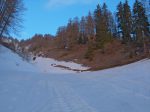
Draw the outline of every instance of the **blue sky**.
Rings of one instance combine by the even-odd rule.
[[[109,9],[113,12],[116,10],[116,7],[119,2],[119,0],[28,0],[24,0],[24,3],[27,10],[24,12],[23,19],[24,20],[23,25],[24,28],[22,30],[19,36],[18,35],[18,39],[24,39],[32,37],[35,33],[45,34],[46,33],[50,34],[55,35],[56,32],[58,27],[61,26],[66,25],[68,21],[69,18],[72,18],[77,16],[80,17],[88,14],[89,10],[93,12],[96,7],[96,6],[99,2],[101,4],[105,1],[106,1],[107,4]],[[129,3],[132,7],[134,0],[129,0]],[[121,0],[123,1],[125,0]]]

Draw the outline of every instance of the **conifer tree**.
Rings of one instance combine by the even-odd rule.
[[[79,29],[80,23],[79,22],[79,18],[77,17],[76,16],[73,20],[72,26],[73,36],[74,43],[76,44],[80,34]]]
[[[97,7],[94,12],[94,16],[96,29],[96,41],[99,42],[100,42],[101,38],[100,40],[101,36],[100,29],[101,25],[101,21],[100,23],[101,19],[101,8],[99,4],[98,3]]]
[[[99,4],[98,4],[96,9],[95,10],[94,14],[95,18],[96,33],[96,48],[98,48],[99,50],[99,48],[103,49],[104,48],[105,38],[104,34],[106,29],[106,23],[105,25],[102,13],[102,10]]]
[[[94,20],[91,13],[90,11],[86,19],[87,23],[86,21],[86,34],[89,39],[93,39],[95,34],[95,30],[94,32],[95,29]]]
[[[123,37],[124,34],[123,29],[124,23],[123,19],[124,21],[123,14],[123,6],[122,2],[120,2],[117,7],[117,11],[116,15],[117,17],[118,29],[119,36],[121,36],[124,41],[124,35]]]
[[[134,16],[133,14],[134,18],[134,31],[136,36],[136,40],[138,43],[142,43],[144,41],[144,37],[148,37],[150,33],[149,28],[149,24],[148,19],[146,15],[145,9],[142,4],[142,3],[137,0],[136,0],[134,4],[133,10]]]
[[[109,28],[109,20],[108,22],[109,18],[109,14],[108,16],[109,11],[108,11],[106,3],[104,3],[102,7],[102,19],[104,30],[105,34],[108,30]]]
[[[130,7],[128,3],[128,0],[126,0],[124,4],[123,5],[121,1],[117,7],[118,12],[117,10],[118,25],[119,33],[121,33],[122,37],[124,43],[130,43],[131,42],[131,38],[132,26],[132,18],[131,11]]]
[[[80,25],[80,33],[79,44],[86,44],[87,40],[86,29],[86,18],[84,16],[81,18]]]
[[[112,27],[113,21],[112,14],[111,13],[107,8],[107,6],[105,2],[102,7],[102,23],[101,23],[103,27],[103,33],[102,31],[103,35],[103,39],[105,40],[105,43],[109,42],[111,40],[112,34],[111,30],[113,26]]]
[[[148,50],[147,49],[147,40],[148,38],[146,37],[150,37],[150,31],[149,26],[150,26],[148,21],[148,17],[146,16],[146,12],[144,7],[142,3],[137,0],[136,0],[134,4],[133,10],[134,16],[134,30],[136,37],[136,41],[138,44],[139,45],[143,47],[144,49],[144,54],[147,54]]]
[[[132,26],[132,20],[131,11],[130,7],[128,3],[128,0],[126,0],[123,7],[124,12],[123,10],[124,14],[123,12],[124,24],[123,23],[124,27],[123,25],[123,30],[124,34],[123,32],[124,35],[125,43],[130,43],[131,42],[131,38]]]
[[[97,10],[96,8],[94,15],[95,13],[95,17],[96,33],[96,42],[97,48],[101,48],[104,52],[104,48],[105,44],[111,40],[111,32],[109,32],[110,22],[109,24],[110,18],[110,13],[108,9],[107,10],[107,5],[104,3],[101,9],[100,5],[97,6]]]

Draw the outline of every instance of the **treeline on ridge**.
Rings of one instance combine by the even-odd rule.
[[[29,50],[32,51],[47,51],[48,53],[49,47],[53,44],[57,48],[68,50],[72,50],[76,45],[83,45],[87,46],[87,50],[85,54],[85,58],[91,60],[92,60],[93,56],[93,52],[96,50],[100,50],[103,53],[105,53],[107,44],[112,42],[115,40],[119,41],[126,46],[126,52],[129,52],[129,56],[132,57],[135,55],[140,54],[140,53],[146,55],[150,53],[150,26],[146,12],[146,10],[142,3],[138,0],[135,0],[132,10],[128,2],[128,0],[126,0],[124,3],[120,2],[117,6],[116,11],[114,14],[109,10],[105,2],[103,5],[98,4],[96,8],[93,12],[89,12],[87,16],[84,16],[80,18],[76,17],[72,19],[69,19],[68,23],[66,26],[62,26],[58,28],[57,33],[55,37],[50,35],[45,38],[45,36],[38,34],[37,34],[30,39],[22,41],[21,42],[22,45],[30,45]]]

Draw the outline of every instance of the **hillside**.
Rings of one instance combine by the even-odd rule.
[[[78,72],[80,71],[89,69],[89,68],[84,66],[80,64],[78,64],[71,62],[59,61],[52,59],[40,57],[37,57],[36,60],[26,60],[22,57],[21,57],[17,54],[9,49],[1,45],[0,46],[0,54],[1,62],[3,65],[1,68],[1,70],[7,70],[9,66],[9,70],[17,70],[28,71],[32,71],[48,73],[74,73],[78,71]]]
[[[137,46],[133,44],[129,47],[125,44],[122,43],[122,41],[115,39],[105,45],[105,49],[104,47],[105,52],[103,53],[101,49],[95,49],[88,53],[88,44],[76,44],[70,49],[62,48],[58,47],[59,44],[57,43],[58,39],[58,38],[51,39],[50,41],[47,41],[47,39],[41,37],[35,38],[35,37],[28,40],[20,43],[20,45],[23,49],[24,48],[28,47],[27,51],[30,52],[31,52],[37,56],[42,54],[43,57],[53,58],[54,59],[62,61],[72,61],[76,63],[82,64],[91,68],[91,70],[99,70],[113,67],[127,64],[138,61],[147,57],[149,56],[143,53],[143,48],[137,47]],[[88,54],[89,58],[86,58]],[[45,43],[48,42],[47,44]]]
[[[64,70],[52,68],[47,73],[45,70],[41,69],[34,64],[28,63],[8,49],[4,47],[0,46],[0,112],[149,112],[150,110],[150,85],[150,80],[150,60],[146,59],[141,61],[124,66],[114,68],[95,72],[90,71],[81,73],[71,72]],[[47,66],[43,65],[41,66]]]

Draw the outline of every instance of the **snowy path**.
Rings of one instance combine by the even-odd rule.
[[[19,72],[13,75],[13,70],[11,73],[3,72],[6,75],[0,74],[0,112],[113,112],[143,112],[149,112],[150,108],[150,87],[147,82],[140,82],[143,78],[138,75],[134,78],[131,74],[131,78],[123,76],[107,75],[108,76],[102,75],[98,75],[92,74],[93,76],[84,74],[78,75],[80,74],[50,74],[23,72],[25,73]],[[150,76],[146,77],[150,79]]]
[[[79,98],[79,94],[78,96],[73,89],[69,87],[65,84],[58,85],[56,83],[52,84],[54,86],[50,88],[53,88],[53,102],[49,102],[51,105],[52,103],[52,108],[51,108],[46,111],[57,112],[97,112],[91,107],[89,107],[91,106],[86,103],[88,102],[85,102],[80,96]]]
[[[34,75],[27,73],[29,74],[17,75],[10,75],[9,79],[6,80],[9,82],[3,81],[9,76],[5,75],[7,74],[6,72],[4,77],[3,75],[0,80],[0,90],[1,88],[0,97],[0,111],[3,112],[53,112],[98,112],[93,108],[82,98],[78,95],[72,87],[69,87],[69,84],[65,82],[58,78],[58,75],[54,75],[42,74],[34,74]],[[16,73],[19,74],[23,74],[21,73]]]

